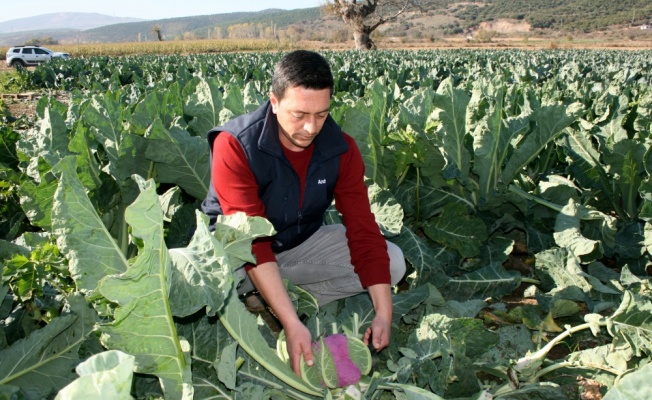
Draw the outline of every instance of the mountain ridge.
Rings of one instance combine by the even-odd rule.
[[[59,13],[50,13],[29,17],[21,18],[0,22],[0,33],[16,33],[25,31],[57,29],[76,30],[86,30],[113,24],[146,21],[142,19],[127,17],[115,17],[103,14],[97,13],[67,12],[61,12]],[[34,29],[35,25],[39,28]]]
[[[109,24],[87,29],[43,29],[38,22],[42,16],[26,18],[31,20],[40,28],[25,31],[0,33],[0,46],[6,46],[17,45],[40,38],[50,37],[62,44],[132,42],[156,40],[152,30],[153,26],[158,26],[162,32],[164,40],[177,40],[187,38],[188,34],[196,38],[202,38],[206,37],[208,30],[219,28],[225,31],[232,25],[263,21],[268,24],[271,17],[276,25],[286,26],[292,23],[298,23],[320,17],[320,7],[306,9],[284,10],[272,8],[256,12],[237,12],[186,17],[177,17],[155,20],[142,20]]]

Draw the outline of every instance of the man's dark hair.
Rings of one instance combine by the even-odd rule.
[[[272,81],[272,93],[281,101],[287,88],[300,87],[316,90],[329,89],[332,97],[334,89],[334,79],[328,61],[322,56],[315,52],[303,50],[296,50],[285,55],[275,66]]]

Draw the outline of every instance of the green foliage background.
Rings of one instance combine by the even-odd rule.
[[[374,356],[374,372],[355,388],[371,398],[578,398],[577,375],[601,382],[608,397],[631,392],[641,380],[649,378],[652,341],[651,291],[648,271],[652,262],[652,153],[651,148],[652,104],[650,51],[511,51],[326,52],[337,82],[331,113],[358,142],[365,161],[371,205],[384,236],[402,247],[410,270],[395,294],[392,346]],[[220,220],[215,235],[207,231],[205,217],[197,210],[208,186],[208,152],[203,135],[212,127],[258,107],[267,97],[272,67],[280,52],[215,55],[78,58],[44,65],[19,74],[27,86],[44,91],[65,90],[72,96],[68,105],[46,95],[38,102],[36,119],[3,117],[0,153],[3,205],[1,210],[0,363],[0,394],[34,399],[54,396],[70,384],[88,388],[105,373],[120,373],[119,388],[133,380],[131,395],[137,398],[300,398],[347,397],[342,388],[326,392],[299,379],[276,353],[276,335],[246,310],[235,294],[235,268],[251,259],[250,240],[273,233],[267,221],[239,216]],[[339,332],[360,338],[374,315],[371,301],[364,293],[320,309],[305,291],[288,285],[298,311],[315,336]],[[134,358],[132,375],[117,369],[114,357]],[[509,296],[529,299],[528,304],[510,305]],[[339,222],[337,212],[331,209],[326,222]],[[552,356],[551,349],[569,348],[562,356]]]

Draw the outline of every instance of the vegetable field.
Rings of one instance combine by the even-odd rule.
[[[237,299],[233,270],[250,258],[251,240],[274,233],[267,220],[236,215],[220,219],[212,235],[198,207],[209,186],[209,155],[204,134],[212,127],[253,109],[266,100],[272,68],[280,53],[78,58],[21,72],[21,79],[33,89],[70,92],[69,104],[46,95],[38,102],[36,119],[5,115],[0,126],[0,238],[0,399],[164,398],[169,399],[582,399],[585,394],[579,381],[592,381],[604,399],[652,399],[652,288],[649,277],[652,266],[652,51],[430,51],[326,52],[337,82],[331,114],[358,141],[364,156],[372,209],[385,237],[404,249],[409,272],[394,294],[394,320],[391,346],[372,356],[371,372],[356,385],[333,389],[295,375],[277,349],[277,335]],[[359,339],[374,316],[370,298],[363,294],[320,308],[308,293],[288,283],[292,299],[315,338],[341,333]],[[340,221],[334,207],[326,222]]]

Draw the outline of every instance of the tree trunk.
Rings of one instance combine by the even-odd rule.
[[[363,26],[361,27],[357,27],[354,32],[354,38],[356,49],[361,50],[375,50],[376,46],[372,39],[371,40],[369,29],[364,29],[368,27]]]

